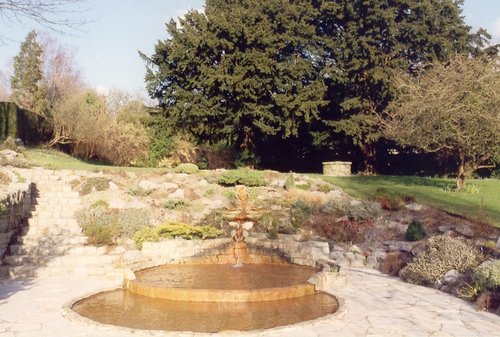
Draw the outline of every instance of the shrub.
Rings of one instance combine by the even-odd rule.
[[[86,195],[92,192],[93,188],[97,191],[104,191],[108,189],[110,185],[109,184],[110,180],[106,178],[102,177],[92,177],[84,180],[81,187],[80,194],[82,195]]]
[[[359,243],[364,241],[366,233],[372,226],[372,220],[356,220],[345,217],[338,219],[329,215],[320,213],[312,216],[309,222],[309,226],[317,233],[322,236],[334,241]]]
[[[500,289],[500,260],[490,260],[483,263],[475,270],[474,275],[474,279],[477,285],[484,289],[494,290]]]
[[[163,205],[164,208],[172,210],[182,206],[185,206],[186,204],[187,203],[183,200],[179,199],[167,199]]]
[[[320,212],[328,215],[347,216],[349,219],[358,221],[361,220],[371,220],[376,218],[380,216],[381,212],[381,206],[378,202],[374,202],[365,200],[358,202],[353,203],[349,200],[343,199],[330,199],[320,207]]]
[[[191,163],[182,163],[175,167],[173,172],[178,173],[193,174],[199,171],[199,167],[195,164]]]
[[[159,237],[168,238],[175,238],[179,237],[185,239],[202,239],[215,238],[222,235],[223,233],[222,231],[214,227],[210,226],[198,226],[181,223],[172,222],[167,224],[161,225],[156,228]]]
[[[133,237],[134,242],[137,249],[142,249],[144,241],[145,242],[155,242],[159,240],[159,236],[156,228],[150,227],[144,227],[135,233]]]
[[[297,232],[297,228],[293,227],[288,221],[284,221],[282,212],[275,211],[262,214],[262,216],[257,220],[255,225],[257,230],[261,230],[267,233],[271,239],[276,239],[280,233],[283,234],[294,234]]]
[[[131,238],[136,232],[145,227],[149,226],[149,218],[148,214],[145,210],[135,209],[113,210],[103,207],[91,207],[78,210],[75,215],[84,235],[88,236],[88,243],[95,245],[110,245],[116,243],[117,238]]]
[[[427,245],[426,249],[422,252],[399,273],[401,277],[411,283],[422,285],[431,285],[441,280],[445,273],[453,269],[463,273],[474,267],[480,259],[481,255],[470,243],[461,238],[455,238],[447,236],[436,236],[429,239]]]
[[[263,172],[249,169],[239,169],[235,170],[230,170],[225,172],[221,174],[217,181],[218,184],[226,186],[243,185],[250,187],[266,186],[268,183],[265,177]]]
[[[425,234],[425,232],[423,224],[419,221],[415,219],[413,220],[412,220],[408,226],[406,233],[406,240],[411,241],[418,241],[424,238]]]
[[[309,191],[311,188],[311,184],[307,183],[299,183],[301,184],[296,184],[296,186],[295,187],[302,190],[307,191]]]
[[[329,185],[324,184],[319,186],[318,190],[323,193],[329,193],[332,189],[333,188]]]
[[[399,195],[392,193],[384,188],[380,188],[375,191],[375,195],[373,197],[374,201],[379,202],[382,208],[384,209],[393,211],[403,209],[405,205],[404,199]],[[408,196],[404,197],[408,199]]]
[[[96,208],[100,207],[105,208],[109,208],[109,203],[106,201],[101,199],[96,201],[91,205],[91,208]]]
[[[288,191],[289,191],[294,188],[295,188],[295,182],[294,177],[292,172],[290,171],[287,176],[286,181],[285,179],[284,189]]]
[[[140,186],[134,186],[136,187],[132,187],[127,190],[127,193],[134,196],[143,197],[150,195],[153,191],[152,189],[147,189]]]
[[[290,216],[291,214],[291,223],[294,228],[298,228],[309,218],[310,218],[313,213],[317,211],[318,206],[301,200],[299,200],[291,205]]]

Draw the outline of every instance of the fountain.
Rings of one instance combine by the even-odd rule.
[[[80,315],[102,323],[141,329],[202,332],[216,332],[226,330],[251,330],[275,327],[313,319],[335,312],[338,308],[336,297],[317,291],[313,285],[307,282],[318,271],[313,268],[289,263],[284,256],[267,251],[261,252],[253,248],[249,249],[245,240],[248,236],[254,220],[259,216],[259,211],[250,207],[246,187],[236,186],[236,209],[227,209],[225,216],[231,219],[229,223],[234,228],[231,232],[232,241],[220,249],[173,264],[169,264],[136,271],[133,278],[125,280],[123,289],[100,293],[76,302],[72,308]]]

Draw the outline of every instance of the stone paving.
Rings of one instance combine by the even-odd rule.
[[[348,271],[348,285],[327,289],[340,299],[342,308],[338,313],[316,321],[301,323],[296,325],[254,332],[226,332],[218,334],[203,334],[133,330],[102,325],[92,322],[64,309],[73,300],[94,292],[119,287],[118,282],[97,276],[79,277],[73,276],[32,279],[5,280],[0,282],[0,337],[60,337],[163,336],[206,336],[210,335],[251,336],[379,336],[500,336],[500,317],[490,313],[476,311],[474,307],[463,301],[433,289],[411,285],[371,270],[354,269]]]

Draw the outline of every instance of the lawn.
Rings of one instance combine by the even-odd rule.
[[[369,198],[376,194],[376,190],[382,188],[397,195],[410,195],[416,198],[416,202],[445,210],[451,213],[461,215],[474,220],[484,220],[490,223],[496,227],[500,227],[500,180],[488,179],[481,179],[469,180],[467,184],[472,184],[478,188],[478,192],[474,194],[471,193],[450,191],[448,188],[455,185],[455,180],[451,179],[435,178],[429,178],[409,176],[363,176],[341,177],[330,177],[320,176],[325,180],[330,182],[340,187],[347,193],[358,198]]]
[[[167,171],[166,169],[141,167],[130,167],[112,166],[98,162],[81,160],[59,151],[50,149],[32,148],[23,151],[23,153],[30,163],[34,166],[39,166],[51,169],[85,170],[90,171],[121,171],[146,173],[151,172],[163,172]]]

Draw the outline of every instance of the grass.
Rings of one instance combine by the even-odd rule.
[[[49,169],[85,170],[88,171],[112,171],[110,172],[122,171],[142,173],[157,172],[165,172],[167,169],[142,167],[133,167],[113,166],[99,162],[88,161],[75,158],[65,153],[53,149],[31,148],[23,151],[23,153],[29,162],[34,166],[40,166]]]
[[[354,197],[361,198],[368,198],[373,197],[378,189],[382,188],[397,195],[410,195],[415,197],[416,202],[444,210],[454,214],[461,215],[473,220],[478,220],[487,222],[500,229],[500,180],[490,179],[480,179],[468,180],[467,184],[473,184],[477,186],[479,190],[477,194],[471,194],[463,192],[457,192],[447,191],[445,190],[456,183],[454,179],[416,177],[412,176],[368,176],[334,177],[318,176],[340,187],[347,193]]]

